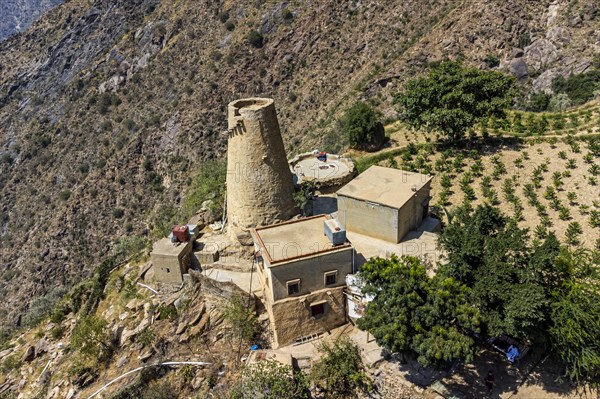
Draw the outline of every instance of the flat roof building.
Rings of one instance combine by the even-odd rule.
[[[347,230],[392,242],[398,243],[411,230],[416,229],[427,215],[430,198],[431,176],[417,173],[377,166],[372,166],[337,192],[338,212],[338,219]]]
[[[251,232],[255,246],[259,279],[263,288],[265,304],[274,329],[275,346],[288,345],[309,336],[328,331],[346,322],[345,301],[343,292],[346,275],[352,274],[353,256],[353,247],[344,239],[336,238],[337,246],[328,238],[327,229],[334,229],[336,234],[343,235],[345,232],[339,223],[326,214],[310,217],[254,229]]]
[[[158,282],[172,284],[181,284],[183,281],[183,274],[187,274],[190,266],[190,255],[192,251],[192,241],[174,243],[168,238],[163,238],[154,243],[151,254],[151,259],[154,269],[155,278]]]

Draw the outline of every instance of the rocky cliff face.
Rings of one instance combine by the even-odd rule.
[[[27,30],[31,24],[37,20],[43,13],[55,6],[63,2],[63,0],[3,0],[0,4],[0,42],[13,34]]]
[[[263,96],[274,97],[288,155],[318,146],[323,133],[346,107],[361,97],[374,101],[388,117],[395,113],[391,96],[407,79],[425,70],[429,62],[450,58],[489,69],[490,55],[498,59],[498,68],[516,74],[525,86],[547,91],[549,79],[559,73],[582,72],[600,47],[598,6],[594,0],[521,2],[511,1],[384,1],[252,2],[218,2],[139,0],[71,0],[49,11],[27,31],[0,43],[0,317],[18,323],[30,299],[72,284],[91,273],[120,236],[148,236],[169,222],[184,198],[190,174],[201,161],[225,155],[226,103],[240,97]],[[252,30],[261,35],[263,46],[257,47],[248,40]]]

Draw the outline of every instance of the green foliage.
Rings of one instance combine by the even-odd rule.
[[[264,39],[262,35],[257,31],[255,30],[251,30],[253,31],[250,31],[247,37],[247,41],[254,47],[256,48],[260,48],[262,47],[264,43]]]
[[[376,137],[376,133],[377,129],[383,129],[381,122],[381,115],[374,109],[365,102],[358,102],[346,110],[342,117],[338,121],[338,129],[343,132],[347,142],[353,147],[358,148],[365,148],[373,144]]]
[[[224,160],[218,161],[208,161],[201,164],[199,168],[193,175],[192,182],[184,199],[182,207],[184,213],[183,218],[186,219],[200,209],[202,203],[207,200],[212,199],[211,212],[222,213],[222,208],[226,190],[226,182],[227,166]],[[234,172],[239,174],[239,179],[248,178],[242,174],[249,171],[237,170]]]
[[[466,329],[477,330],[479,322],[479,312],[471,305],[469,289],[451,277],[437,275],[433,278],[428,277],[425,267],[417,258],[393,256],[389,259],[373,258],[362,266],[360,270],[361,279],[364,283],[363,292],[375,297],[366,307],[364,317],[358,320],[358,326],[371,332],[379,344],[393,352],[412,352],[416,354],[420,363],[424,365],[442,366],[459,359],[468,361],[472,359],[475,352],[474,341],[465,333]]]
[[[451,224],[441,233],[440,245],[448,253],[449,263],[438,268],[438,275],[452,275],[472,288],[472,300],[482,314],[484,331],[493,336],[505,334],[542,344],[551,343],[554,354],[560,361],[568,378],[575,383],[599,381],[600,369],[600,349],[597,344],[600,340],[600,280],[596,266],[600,259],[600,253],[579,249],[572,251],[561,247],[556,237],[543,226],[536,228],[537,239],[533,245],[528,244],[526,233],[505,219],[496,208],[481,206],[474,211],[463,209],[455,210]],[[569,229],[576,237],[582,228],[572,222]]]
[[[485,58],[484,61],[489,68],[494,68],[500,65],[500,61],[498,57],[494,54],[489,53]]]
[[[505,109],[509,108],[512,104],[515,93],[515,79],[496,71],[481,71],[477,69],[464,67],[457,63],[451,62],[445,62],[434,68],[425,76],[409,81],[404,92],[396,96],[396,101],[400,106],[401,119],[413,128],[423,128],[429,131],[442,133],[450,140],[457,140],[462,138],[467,130],[482,121],[491,117],[503,119],[505,115]]]
[[[293,14],[288,8],[284,8],[281,13],[284,20],[289,20],[293,19],[294,15]]]
[[[258,322],[253,304],[247,303],[247,299],[239,295],[235,295],[225,304],[224,318],[229,328],[230,338],[251,341],[258,331]]]
[[[318,385],[323,387],[326,392],[326,397],[337,398],[347,397],[346,395],[354,393],[358,389],[370,390],[371,381],[364,371],[360,355],[356,346],[351,342],[349,338],[342,336],[333,342],[329,343],[325,341],[319,344],[318,349],[321,354],[320,358],[312,367],[310,378]]]
[[[598,390],[600,383],[600,324],[600,291],[598,287],[600,280],[597,267],[599,254],[584,250],[574,252],[563,250],[556,260],[557,268],[562,271],[564,280],[553,292],[552,304],[550,310],[552,324],[549,330],[552,345],[553,353],[563,364],[565,375],[572,381],[578,383],[591,383]]]
[[[59,287],[50,291],[45,295],[34,298],[31,303],[29,308],[23,317],[22,324],[27,327],[32,327],[38,325],[43,319],[47,318],[66,293],[66,291],[63,287]]]
[[[581,225],[577,222],[571,222],[568,226],[565,235],[565,241],[570,245],[578,245],[580,242],[579,237],[583,232]]]
[[[66,201],[70,198],[71,194],[71,191],[69,190],[63,190],[59,192],[59,198],[64,201]]]
[[[545,111],[549,108],[551,96],[543,92],[542,92],[532,94],[525,108],[527,111],[536,112],[541,112]]]
[[[104,359],[109,356],[113,348],[111,344],[108,328],[108,322],[103,318],[93,315],[86,315],[78,321],[73,330],[71,337],[71,346],[80,354],[89,359]]]
[[[307,205],[314,194],[316,189],[316,184],[312,181],[306,181],[301,183],[295,191],[293,195],[293,198],[296,205],[303,213],[305,215],[307,215],[306,205]]]
[[[594,93],[600,85],[600,70],[594,70],[581,74],[572,74],[566,79],[560,74],[556,77],[552,83],[552,88],[555,93],[560,93],[567,96],[575,106],[583,104],[594,98]]]
[[[6,375],[11,372],[11,371],[20,369],[22,365],[22,363],[18,358],[16,355],[10,355],[3,359],[2,363],[0,363],[0,372],[4,375]]]
[[[309,387],[307,376],[303,371],[295,371],[291,366],[285,365],[275,360],[265,360],[249,365],[242,370],[242,374],[235,385],[230,395],[231,399],[252,399],[256,398],[273,399],[300,399],[309,397],[308,391]]]
[[[544,319],[546,300],[542,283],[536,280],[532,264],[536,258],[532,254],[528,245],[527,231],[520,229],[511,221],[505,218],[498,209],[488,205],[478,206],[474,211],[463,208],[457,210],[452,222],[440,235],[440,244],[448,253],[448,263],[439,269],[438,273],[452,277],[472,288],[472,300],[479,308],[488,334],[495,336],[506,334],[517,337],[525,337],[535,334],[540,322]]]

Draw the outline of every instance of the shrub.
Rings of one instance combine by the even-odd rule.
[[[577,222],[575,222],[577,221],[569,223],[565,235],[565,241],[570,245],[578,245],[580,242],[579,237],[583,232],[581,225]]]
[[[485,58],[484,61],[489,68],[494,68],[500,65],[500,61],[498,57],[496,55],[492,54],[488,54]]]
[[[70,198],[71,194],[71,191],[67,190],[64,190],[59,192],[59,198],[64,201],[66,201]]]
[[[112,349],[108,328],[108,322],[100,317],[93,315],[87,315],[80,319],[75,326],[71,338],[71,344],[74,349],[84,356],[90,359],[97,359],[104,358],[109,354]]]
[[[365,148],[378,147],[382,144],[378,134],[383,133],[383,126],[380,121],[381,115],[366,103],[362,102],[358,102],[348,109],[338,121],[338,126],[345,136],[347,141],[352,147],[359,148]]]
[[[228,11],[224,11],[218,14],[218,19],[219,17],[220,22],[224,23],[229,19],[230,15]]]
[[[306,374],[301,371],[295,371],[291,366],[285,365],[275,360],[267,360],[249,365],[242,370],[242,374],[234,386],[229,396],[233,399],[260,398],[296,399],[309,398],[308,391],[309,386]]]
[[[317,347],[322,355],[312,368],[310,377],[317,384],[322,386],[328,394],[327,397],[341,397],[345,395],[350,394],[360,388],[370,388],[371,382],[364,370],[358,349],[347,337],[343,336],[332,343],[323,342]]]
[[[538,92],[540,93],[535,93],[531,95],[529,100],[525,108],[529,111],[536,112],[542,112],[547,110],[550,104],[551,97],[547,94],[543,92]]]
[[[572,106],[572,102],[568,95],[564,93],[561,93],[554,96],[550,101],[549,108],[555,111],[563,111]],[[559,128],[558,125],[555,125],[556,130],[564,128],[564,117],[562,114],[560,118],[561,123]]]
[[[250,44],[256,48],[260,48],[262,47],[264,43],[264,39],[262,35],[257,31],[256,30],[252,30],[247,36],[247,40]]]
[[[282,11],[282,17],[285,21],[286,20],[290,21],[289,20],[293,19],[294,15],[293,14],[288,8],[284,8]]]
[[[600,70],[594,70],[581,74],[572,74],[566,79],[561,75],[557,76],[552,83],[552,88],[555,93],[561,93],[556,96],[565,95],[572,101],[573,105],[580,105],[594,98],[594,92],[597,88],[600,81]]]
[[[235,29],[235,25],[233,21],[229,20],[226,22],[225,23],[225,28],[229,31],[233,31]]]

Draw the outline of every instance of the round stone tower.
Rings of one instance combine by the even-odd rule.
[[[286,156],[273,99],[263,98],[249,98],[234,101],[228,104],[228,160],[227,183],[227,217],[229,225],[239,237],[240,233],[250,228],[287,220],[297,212],[293,197],[293,180]]]

